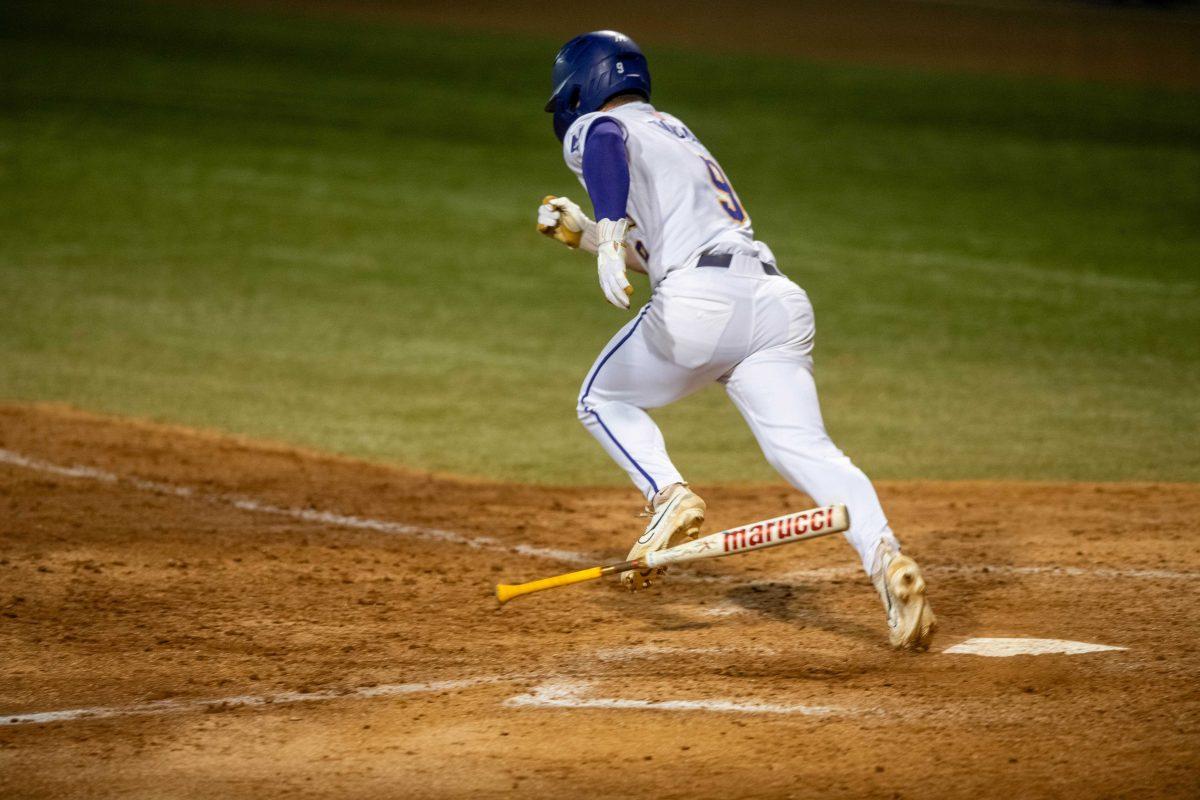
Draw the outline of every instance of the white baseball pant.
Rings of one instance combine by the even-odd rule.
[[[648,498],[661,488],[684,479],[669,458],[663,436],[645,410],[665,406],[718,380],[747,422],[770,464],[791,484],[821,505],[844,503],[850,511],[851,527],[845,536],[856,549],[869,575],[880,541],[900,550],[870,480],[832,443],[825,430],[813,375],[812,353],[815,329],[812,307],[804,290],[783,275],[767,275],[758,259],[734,255],[730,267],[697,267],[674,271],[658,284],[649,303],[611,339],[585,378],[577,408],[580,420]]]

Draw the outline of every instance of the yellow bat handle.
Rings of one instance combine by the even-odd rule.
[[[500,584],[496,585],[496,598],[502,604],[515,597],[552,588],[598,579],[603,576],[602,568],[599,566],[516,585]]]

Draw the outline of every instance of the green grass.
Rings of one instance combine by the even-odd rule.
[[[562,163],[542,105],[555,41],[413,29],[386,24],[173,7],[9,2],[0,13],[0,400],[62,400],[86,408],[227,430],[417,466],[528,481],[616,482],[625,480],[574,420],[574,398],[590,361],[625,317],[602,302],[590,260],[541,238],[533,230],[534,205],[545,192],[582,194]],[[808,289],[818,314],[818,373],[827,421],[836,441],[876,478],[1200,479],[1200,95],[1150,90],[808,64],[651,48],[657,102],[683,117],[720,158],[785,271]],[[755,480],[773,477],[723,393],[712,389],[658,414],[680,467],[694,480]]]

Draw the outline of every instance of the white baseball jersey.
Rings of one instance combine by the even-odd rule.
[[[649,102],[636,102],[582,116],[569,128],[563,143],[564,160],[581,181],[584,150],[589,127],[599,119],[612,118],[623,127],[629,160],[630,180],[627,214],[634,224],[628,238],[649,273],[651,284],[656,285],[671,271],[693,265],[701,253],[729,253],[751,255],[773,264],[775,259],[766,245],[755,241],[749,214],[711,153],[678,118],[656,110]]]

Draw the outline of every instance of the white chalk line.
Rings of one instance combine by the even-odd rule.
[[[780,652],[773,648],[753,645],[703,646],[690,647],[648,644],[598,649],[591,656],[596,659],[605,662],[624,662],[647,659],[701,655],[775,656]]]
[[[146,492],[198,500],[251,512],[284,517],[306,522],[463,545],[471,548],[533,557],[575,565],[589,565],[599,562],[596,556],[568,550],[524,544],[507,544],[493,537],[469,536],[452,531],[314,509],[280,506],[240,495],[212,493],[190,487],[117,474],[86,466],[65,466],[30,457],[0,447],[0,463],[43,473],[116,485],[123,484]],[[1021,566],[1003,565],[953,565],[941,566],[934,564],[923,568],[929,573],[977,576],[986,575],[1044,575],[1074,577],[1106,577],[1193,580],[1200,579],[1200,572],[1157,569],[1122,569],[1098,567]],[[744,576],[714,575],[671,575],[669,580],[687,582],[757,584],[792,581],[817,581],[841,579],[861,575],[860,569],[851,565],[787,571],[776,577],[749,579]]]
[[[712,606],[706,606],[690,609],[694,615],[702,617],[725,617],[748,613],[748,609],[744,606],[728,601]]]
[[[375,698],[450,691],[514,680],[518,678],[499,676],[481,676],[463,679],[413,683],[373,685],[346,690],[330,690],[311,692],[286,692],[270,695],[243,695],[221,698],[182,700],[170,699],[123,706],[91,707],[42,712],[0,715],[0,726],[7,726],[142,715],[154,715],[198,711],[210,712],[243,707],[260,707],[329,700]]]
[[[1075,567],[1046,565],[1024,566],[987,564],[965,565],[950,565],[926,564],[921,567],[924,573],[985,577],[989,575],[1045,575],[1059,577],[1083,577],[1194,580],[1200,579],[1200,571],[1186,571],[1144,568]],[[863,574],[859,568],[851,566],[839,566],[812,569],[792,570],[781,574],[774,580],[783,581],[826,580],[852,577]],[[751,582],[766,583],[771,580],[759,579]]]
[[[591,688],[590,683],[575,681],[552,681],[538,686],[531,692],[509,698],[502,704],[508,707],[639,710],[760,714],[804,715],[808,716],[841,715],[857,712],[830,706],[817,706],[736,701],[725,699],[678,699],[658,700],[584,696]]]
[[[1124,569],[1101,567],[1020,566],[1000,565],[957,566],[934,567],[928,571],[962,575],[975,576],[991,574],[1010,575],[1039,575],[1081,577],[1159,579],[1200,580],[1200,572],[1157,569],[1140,569],[1136,568]]]
[[[190,487],[125,476],[86,466],[64,466],[29,457],[6,449],[0,449],[0,463],[45,473],[115,485],[122,484],[148,492],[198,500],[250,512],[286,517],[300,521],[464,545],[476,549],[518,554],[573,564],[591,564],[594,559],[582,553],[523,544],[510,545],[492,537],[482,536],[468,536],[451,531],[313,509],[279,506],[239,495],[210,493]]]

